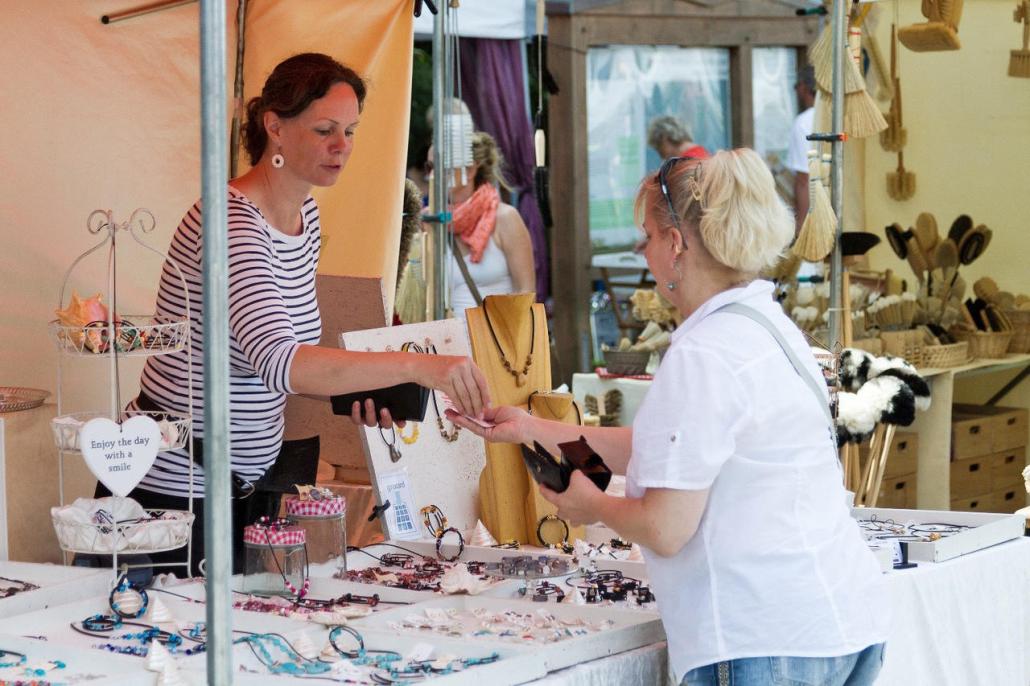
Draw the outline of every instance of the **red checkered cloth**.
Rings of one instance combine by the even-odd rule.
[[[255,545],[290,546],[304,545],[306,541],[305,530],[298,526],[292,526],[272,528],[256,524],[245,527],[243,542]]]
[[[604,379],[626,378],[627,379],[646,380],[648,381],[653,380],[653,375],[649,374],[629,375],[624,375],[609,373],[606,367],[596,367],[595,372],[599,378]]]
[[[321,500],[302,500],[295,494],[284,498],[286,514],[291,517],[332,517],[345,513],[346,507],[346,499],[339,496]]]

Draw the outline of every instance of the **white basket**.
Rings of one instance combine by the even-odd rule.
[[[162,518],[134,523],[123,523],[115,526],[78,522],[62,518],[61,512],[67,508],[53,508],[52,520],[61,550],[74,553],[99,554],[154,553],[182,548],[188,543],[195,514],[187,511],[169,510],[159,512],[148,511],[148,515],[160,514]]]
[[[116,324],[117,351],[119,355],[134,357],[178,352],[184,349],[189,337],[189,320],[160,321],[152,315],[126,315],[121,322]],[[59,350],[67,355],[96,356],[109,352],[109,327],[100,323],[96,326],[64,326],[57,320],[52,320],[49,325],[51,335]]]
[[[160,434],[159,451],[167,451],[186,447],[190,435],[191,419],[184,414],[171,412],[153,412],[136,410],[123,412],[118,421],[123,421],[132,416],[148,416],[158,423]],[[51,419],[51,428],[56,447],[63,451],[80,451],[79,434],[83,425],[92,419],[110,416],[106,413],[96,412],[78,412],[59,416]]]

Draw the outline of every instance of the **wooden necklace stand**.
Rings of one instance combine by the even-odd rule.
[[[582,412],[576,405],[572,394],[549,391],[533,394],[529,399],[529,410],[532,415],[568,424],[582,425]],[[525,503],[525,512],[528,540],[531,544],[540,545],[544,544],[537,537],[538,524],[543,517],[552,514],[557,514],[557,508],[541,496],[539,489],[530,484]],[[585,538],[585,526],[570,526],[568,541]]]
[[[526,407],[531,393],[549,391],[551,387],[550,362],[545,307],[536,303],[534,292],[501,296],[487,296],[482,306],[465,310],[473,358],[486,377],[493,405],[497,406],[510,405]],[[536,544],[535,527],[537,521],[527,522],[526,515],[531,480],[524,465],[518,444],[488,443],[486,447],[486,466],[480,476],[479,502],[481,518],[492,535],[498,540],[516,539],[524,543]],[[527,356],[532,362],[526,366]]]

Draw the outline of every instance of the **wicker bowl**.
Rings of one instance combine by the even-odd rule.
[[[1013,336],[1009,344],[1008,351],[1010,353],[1022,354],[1030,352],[1030,310],[1016,309],[1004,311],[1004,313],[1013,325]]]
[[[623,375],[640,375],[644,374],[651,356],[651,351],[604,351],[606,369],[610,374]]]
[[[957,341],[968,341],[970,356],[975,359],[982,358],[994,359],[1004,357],[1013,336],[1013,331],[997,332],[971,331],[959,329],[955,329],[950,332]]]
[[[960,365],[969,361],[969,344],[966,340],[957,343],[942,345],[927,345],[922,348],[922,367],[927,368],[946,368]]]

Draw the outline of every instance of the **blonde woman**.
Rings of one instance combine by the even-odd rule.
[[[472,136],[473,164],[465,169],[464,180],[460,170],[456,170],[451,194],[455,255],[450,263],[451,305],[455,316],[464,320],[466,308],[476,307],[477,303],[456,261],[463,259],[481,297],[535,291],[535,268],[530,234],[516,208],[501,201],[497,186],[510,187],[502,172],[503,158],[494,139],[488,133],[476,132]]]
[[[848,511],[828,408],[828,391],[806,340],[773,299],[773,286],[756,275],[775,262],[794,236],[792,215],[777,197],[772,176],[758,154],[747,149],[719,152],[709,159],[672,158],[643,181],[636,202],[646,241],[644,253],[660,290],[685,315],[631,428],[572,427],[543,420],[511,407],[494,408],[485,414],[496,426],[488,430],[454,416],[454,420],[490,440],[508,442],[539,441],[550,450],[582,433],[613,470],[627,475],[626,498],[608,496],[577,472],[563,494],[541,489],[562,517],[577,523],[600,521],[642,546],[666,632],[671,666],[677,682],[691,686],[799,684],[850,686],[872,684],[880,669],[889,613],[879,569]]]

